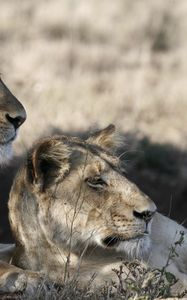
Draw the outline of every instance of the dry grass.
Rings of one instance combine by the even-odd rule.
[[[102,0],[35,0],[31,1],[11,0],[1,0],[0,8],[0,69],[6,83],[25,106],[28,114],[28,118],[22,129],[15,145],[16,154],[20,155],[39,137],[58,130],[71,133],[76,132],[81,133],[93,127],[101,127],[114,122],[123,134],[127,136],[127,146],[132,152],[125,154],[126,159],[131,159],[131,164],[127,167],[130,177],[157,202],[162,211],[168,212],[182,222],[187,216],[186,211],[187,183],[187,119],[187,86],[186,82],[187,70],[186,54],[187,50],[187,2],[183,0],[149,0],[118,0],[114,1]],[[8,176],[9,184],[1,180],[2,184],[1,191],[6,199],[12,176]],[[8,169],[6,174],[12,173],[12,169]]]
[[[56,0],[40,1],[2,0],[0,14],[0,43],[1,53],[0,64],[4,79],[24,104],[28,113],[28,119],[21,131],[16,150],[21,151],[33,142],[38,136],[43,135],[49,126],[59,127],[66,131],[81,131],[93,126],[103,126],[109,123],[115,123],[124,132],[132,131],[141,135],[147,135],[152,141],[164,143],[168,142],[181,147],[187,147],[186,131],[187,93],[186,77],[187,69],[186,57],[187,47],[186,35],[187,31],[187,4],[185,0],[175,1],[170,0],[162,1],[131,0],[103,1],[96,0],[64,1]]]

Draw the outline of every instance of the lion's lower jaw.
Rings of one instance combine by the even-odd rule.
[[[119,252],[124,253],[128,260],[129,259],[138,259],[145,260],[149,255],[151,248],[151,241],[149,236],[145,236],[143,237],[138,239],[134,239],[126,241],[120,242],[116,249]]]
[[[7,164],[10,160],[12,156],[12,144],[11,142],[5,145],[0,145],[0,167],[2,164],[2,166]]]

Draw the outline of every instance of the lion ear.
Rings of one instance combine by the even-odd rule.
[[[28,175],[33,185],[37,186],[40,191],[43,192],[49,187],[53,184],[58,182],[58,181],[62,180],[65,175],[69,170],[69,163],[70,151],[68,147],[59,139],[47,139],[38,144],[33,150],[29,156],[28,161]]]
[[[88,143],[97,145],[103,148],[111,150],[114,150],[121,146],[122,142],[121,138],[120,138],[119,134],[116,133],[116,129],[114,125],[112,124],[101,130],[97,131],[90,136],[87,140]]]

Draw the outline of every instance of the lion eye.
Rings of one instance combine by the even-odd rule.
[[[93,188],[98,189],[102,188],[108,184],[100,177],[92,177],[94,178],[88,177],[90,178],[86,178],[86,180],[85,180],[89,186]]]

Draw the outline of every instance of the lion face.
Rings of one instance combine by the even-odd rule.
[[[17,131],[21,124],[25,121],[26,117],[26,113],[22,105],[11,93],[2,81],[0,78],[0,164],[4,163],[11,157],[12,149],[12,143],[15,139],[17,134]]]
[[[47,228],[47,232],[59,232],[56,242],[59,247],[61,243],[67,243],[68,240],[76,246],[81,243],[86,244],[86,243],[100,246],[106,249],[116,248],[116,250],[127,252],[128,248],[128,256],[138,257],[143,255],[143,253],[148,251],[150,243],[149,240],[149,235],[151,228],[151,219],[156,209],[154,203],[123,175],[120,169],[120,163],[117,158],[98,150],[98,155],[94,154],[82,149],[81,153],[77,154],[82,156],[82,163],[69,169],[69,175],[64,180],[55,187],[55,200],[50,208],[51,216],[50,226]],[[66,195],[66,200],[62,202],[62,195]],[[71,237],[71,228],[73,233]]]
[[[77,138],[59,137],[50,138],[38,143],[30,153],[26,166],[18,176],[11,193],[9,204],[10,212],[10,219],[14,233],[24,249],[32,249],[34,244],[38,250],[42,239],[42,247],[49,248],[67,249],[71,246],[72,251],[82,250],[86,247],[99,247],[108,251],[114,250],[126,253],[128,257],[140,257],[149,249],[149,235],[151,228],[151,219],[156,209],[155,204],[123,175],[120,165],[120,160],[109,150],[116,144],[113,140],[114,127],[110,126],[90,137],[86,142]]]

